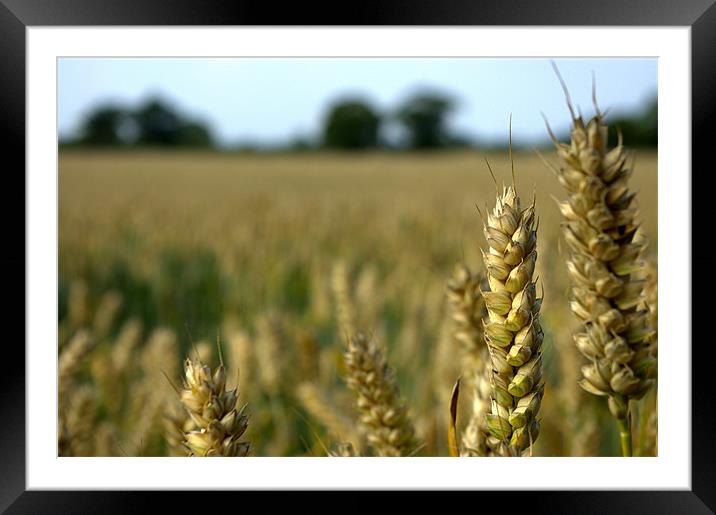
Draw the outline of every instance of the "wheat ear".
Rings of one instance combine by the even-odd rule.
[[[496,454],[518,456],[530,447],[540,431],[537,416],[543,394],[541,344],[544,336],[539,321],[541,299],[537,298],[533,277],[536,261],[536,231],[534,202],[523,210],[513,185],[498,194],[494,210],[485,214],[484,230],[489,250],[483,253],[490,290],[483,292],[489,318],[485,323],[485,337],[490,354],[493,372],[490,381],[492,385],[492,411],[486,415],[486,423],[490,434],[487,443]]]
[[[484,278],[473,273],[463,263],[456,266],[447,288],[447,295],[452,307],[452,316],[455,328],[454,337],[462,349],[463,372],[474,368],[482,359],[485,343],[482,322],[487,315],[485,303],[480,290],[486,287]]]
[[[651,387],[656,368],[656,359],[650,354],[649,343],[653,331],[650,327],[648,310],[637,308],[643,297],[643,283],[632,276],[643,267],[640,258],[646,244],[634,238],[639,225],[633,201],[636,195],[628,189],[628,180],[633,171],[620,137],[616,148],[607,149],[608,126],[598,111],[586,124],[581,116],[573,118],[570,144],[563,144],[554,140],[561,164],[557,172],[558,179],[568,194],[568,199],[558,205],[564,218],[563,233],[571,252],[567,267],[573,284],[571,309],[583,324],[584,332],[575,335],[575,342],[580,351],[591,362],[582,368],[583,379],[579,383],[588,393],[608,397],[609,409],[618,422],[623,455],[631,456],[632,452],[629,401],[643,396]]]
[[[464,264],[459,264],[455,268],[452,278],[448,283],[447,295],[452,307],[452,316],[454,324],[454,338],[462,348],[461,363],[463,373],[469,378],[473,396],[471,408],[468,417],[468,422],[461,436],[460,456],[490,456],[493,452],[485,445],[489,434],[485,421],[485,415],[491,410],[491,392],[490,377],[492,369],[484,338],[483,321],[487,316],[486,306],[480,288],[487,288],[485,277],[472,273]]]
[[[184,365],[184,387],[180,394],[181,401],[198,429],[184,432],[185,443],[192,456],[221,456],[228,457],[247,456],[250,447],[248,443],[240,440],[248,425],[248,417],[244,413],[245,406],[238,410],[236,409],[238,390],[225,390],[226,379],[223,365],[219,365],[214,371],[200,361],[187,359]]]
[[[409,456],[414,449],[414,429],[407,413],[407,409],[400,398],[393,371],[388,365],[383,350],[373,341],[360,333],[348,339],[348,345],[344,355],[347,374],[346,382],[357,398],[356,406],[360,414],[360,422],[364,426],[368,442],[379,456]]]

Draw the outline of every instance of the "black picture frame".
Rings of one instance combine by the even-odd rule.
[[[559,492],[539,491],[511,493],[508,505],[502,492],[475,492],[462,495],[490,496],[501,506],[529,506],[530,513],[713,513],[716,508],[714,483],[716,440],[713,436],[716,408],[716,396],[712,368],[713,331],[708,331],[710,302],[696,298],[699,290],[710,292],[715,258],[706,238],[714,230],[706,180],[714,167],[710,129],[716,110],[716,0],[649,0],[615,1],[551,0],[543,2],[514,0],[456,0],[450,3],[425,0],[391,1],[366,0],[354,4],[338,3],[322,5],[300,2],[278,6],[267,2],[225,2],[194,0],[0,0],[0,133],[4,194],[0,227],[3,240],[0,256],[5,304],[2,311],[6,329],[0,383],[0,508],[10,513],[120,513],[150,509],[143,499],[147,492],[26,491],[25,402],[25,353],[19,342],[25,340],[25,325],[19,326],[25,314],[25,224],[19,213],[25,213],[25,29],[32,26],[61,25],[514,25],[691,26],[692,56],[692,169],[701,173],[692,174],[692,249],[682,249],[691,253],[693,273],[699,274],[700,289],[692,290],[692,312],[692,333],[686,326],[683,341],[662,343],[688,348],[691,339],[692,365],[692,489],[688,491],[612,491]],[[170,504],[181,503],[184,512],[199,506],[210,509],[206,496],[176,492],[154,493],[168,512]],[[358,505],[324,493],[320,504],[333,507]],[[689,170],[673,170],[674,174],[689,180]],[[351,492],[363,502],[370,493]],[[682,275],[692,284],[687,271],[665,271]],[[248,504],[256,494],[240,493]],[[422,493],[412,493],[410,499],[422,500]],[[212,494],[214,500],[225,499],[227,494]]]

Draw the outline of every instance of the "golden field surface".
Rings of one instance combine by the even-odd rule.
[[[60,405],[60,414],[76,421],[73,455],[165,455],[174,453],[171,444],[172,418],[180,411],[175,386],[182,387],[182,358],[198,353],[215,367],[219,362],[217,339],[230,384],[239,384],[239,402],[250,416],[245,438],[255,456],[323,456],[339,442],[348,441],[362,449],[352,394],[344,382],[345,319],[384,346],[415,428],[419,456],[448,456],[449,397],[455,380],[463,373],[445,289],[458,262],[477,272],[482,266],[480,250],[486,246],[479,213],[494,207],[496,187],[483,159],[488,158],[499,182],[512,183],[507,153],[345,154],[243,155],[229,153],[62,151],[59,160],[59,351],[80,334],[89,335],[93,347],[76,363],[71,386],[78,393]],[[533,152],[514,154],[517,190],[526,205],[536,195],[538,226],[537,289],[545,295],[541,309],[546,389],[540,413],[541,429],[533,453],[541,456],[619,455],[618,438],[604,400],[582,392],[577,384],[584,361],[571,340],[579,325],[569,310],[569,280],[565,264],[567,249],[560,232],[561,215],[554,199],[566,197],[554,174]],[[650,242],[646,257],[657,260],[657,153],[638,150],[630,187],[636,192],[643,232]],[[635,455],[655,452],[647,436],[654,399],[650,395],[639,404],[634,423]],[[470,408],[470,389],[460,392],[460,414]],[[463,427],[464,417],[458,416],[458,431]],[[554,162],[553,151],[544,156]]]

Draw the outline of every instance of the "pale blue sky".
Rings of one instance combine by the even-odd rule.
[[[59,130],[62,137],[75,136],[84,115],[100,102],[111,101],[133,107],[154,93],[164,97],[186,114],[209,122],[219,143],[227,145],[241,140],[280,143],[300,135],[317,136],[329,102],[341,97],[357,95],[369,100],[380,110],[393,109],[412,92],[422,88],[453,94],[460,102],[450,124],[462,133],[492,142],[503,141],[507,134],[509,114],[513,115],[513,136],[516,142],[535,143],[545,139],[545,128],[539,111],[544,112],[556,130],[567,128],[569,117],[559,83],[547,59],[352,58],[300,58],[102,59],[64,58],[59,61]],[[593,111],[591,101],[592,70],[596,74],[599,105],[613,113],[635,112],[657,94],[657,59],[557,59],[557,64],[569,87],[574,102],[587,114]]]

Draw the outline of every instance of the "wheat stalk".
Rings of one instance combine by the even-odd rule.
[[[556,172],[557,178],[568,194],[567,200],[558,204],[564,218],[563,233],[571,253],[566,265],[573,284],[571,309],[583,324],[584,332],[574,335],[575,342],[580,351],[591,362],[582,368],[583,379],[579,383],[587,392],[600,396],[607,396],[609,408],[619,426],[623,455],[632,455],[629,400],[640,398],[651,388],[657,361],[651,354],[649,342],[653,333],[649,321],[649,311],[637,308],[643,297],[643,281],[636,280],[633,275],[643,267],[640,258],[646,244],[634,238],[639,226],[637,219],[638,212],[634,204],[635,194],[628,189],[628,180],[633,171],[620,136],[617,147],[607,149],[608,127],[597,107],[597,114],[587,122],[581,116],[575,116],[570,104],[572,115],[571,141],[568,145],[558,142],[550,130],[561,163]]]
[[[543,394],[541,345],[543,334],[539,321],[541,299],[537,298],[533,277],[537,255],[536,242],[535,203],[523,209],[514,187],[509,185],[498,194],[495,209],[484,218],[484,230],[489,248],[483,255],[490,290],[483,292],[489,318],[484,327],[493,370],[490,380],[492,387],[492,407],[485,419],[490,435],[486,444],[498,455],[519,456],[532,445],[539,432],[539,423],[536,418]]]
[[[384,353],[374,341],[359,333],[349,339],[344,358],[347,374],[346,382],[357,398],[356,406],[360,414],[360,422],[364,426],[368,442],[379,456],[408,456],[415,448],[413,425],[408,416],[407,409],[400,398],[393,370],[388,366]]]

